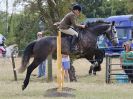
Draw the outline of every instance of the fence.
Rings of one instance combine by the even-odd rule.
[[[110,83],[114,81],[115,80],[121,81],[122,83],[122,80],[124,84],[124,82],[128,82],[128,80],[129,80],[127,75],[133,75],[133,73],[124,73],[124,70],[128,71],[131,70],[129,71],[133,70],[133,69],[121,69],[123,68],[119,65],[121,65],[118,60],[116,61],[117,63],[111,61],[114,59],[114,55],[108,55],[110,54],[106,55],[106,83]],[[115,65],[115,69],[114,67]]]

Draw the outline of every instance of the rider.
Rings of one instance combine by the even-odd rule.
[[[65,16],[61,21],[59,25],[59,30],[64,33],[71,35],[73,35],[73,38],[71,44],[71,49],[72,53],[74,51],[76,51],[75,45],[77,40],[78,34],[74,29],[73,30],[71,26],[73,26],[75,28],[76,27],[81,28],[85,28],[85,25],[82,25],[76,24],[75,20],[76,22],[76,17],[80,15],[81,9],[80,5],[77,4],[73,6],[72,11],[65,15]]]
[[[1,33],[0,36],[0,50],[2,50],[3,55],[6,51],[4,47],[6,45],[4,43],[6,39]]]

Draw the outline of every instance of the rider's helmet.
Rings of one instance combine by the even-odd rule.
[[[73,6],[73,10],[76,10],[81,11],[82,9],[80,5],[77,4]]]

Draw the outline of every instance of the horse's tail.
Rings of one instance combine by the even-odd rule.
[[[30,58],[33,54],[33,48],[36,42],[37,41],[34,41],[32,42],[25,48],[22,59],[21,65],[19,69],[18,68],[18,72],[22,73],[26,70],[27,66],[27,65],[29,62]]]

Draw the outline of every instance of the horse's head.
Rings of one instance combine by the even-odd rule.
[[[16,44],[12,44],[14,45],[10,45],[10,46],[6,48],[6,55],[4,56],[8,57],[12,57],[10,56],[14,55],[14,57],[17,57],[18,53],[18,45]]]
[[[111,23],[102,21],[97,21],[95,22],[89,23],[89,21],[86,25],[86,28],[90,29],[90,30],[98,36],[103,34],[111,41],[113,45],[117,45],[118,44],[118,40],[117,33],[116,31],[114,22]]]
[[[109,28],[105,33],[106,37],[111,41],[114,46],[116,46],[118,43],[117,30],[116,32],[115,23],[113,21]]]

